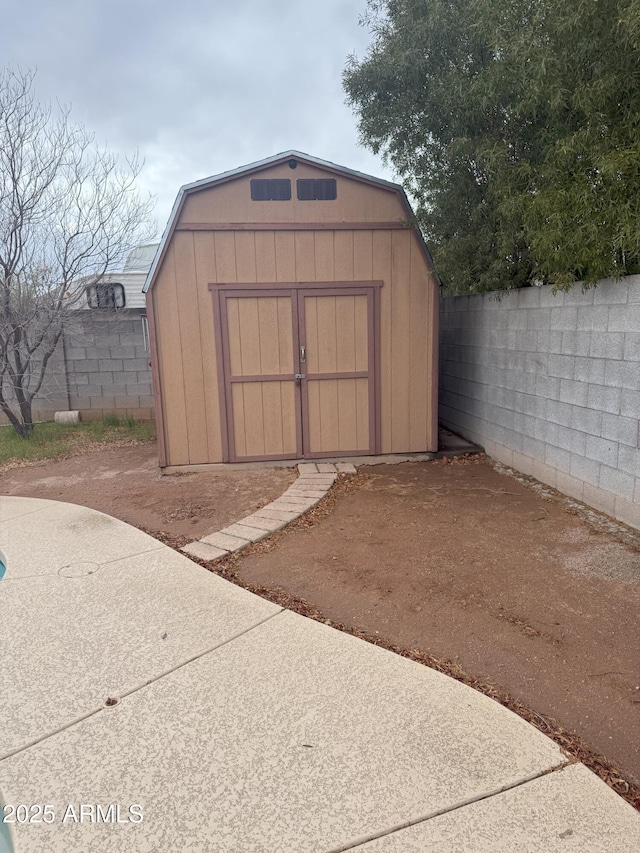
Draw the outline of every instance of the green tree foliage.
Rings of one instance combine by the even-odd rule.
[[[640,269],[640,0],[370,0],[366,22],[372,33],[372,43],[363,59],[350,58],[344,74],[344,88],[357,116],[362,142],[392,162],[416,201],[417,217],[431,245],[442,280],[450,292],[474,292],[518,287],[543,282],[567,289],[576,280],[590,286],[600,279],[634,273]]]

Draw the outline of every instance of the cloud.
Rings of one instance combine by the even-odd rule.
[[[180,4],[163,0],[113,0],[106,2],[32,0],[4,11],[0,44],[5,64],[38,69],[36,87],[39,97],[72,105],[72,116],[96,132],[97,139],[122,154],[138,149],[146,162],[140,185],[158,196],[157,217],[162,230],[180,185],[292,148],[388,179],[394,177],[378,158],[358,146],[354,116],[344,102],[340,77],[349,53],[363,54],[369,41],[368,32],[357,24],[366,0],[325,0],[320,6],[299,0],[285,2],[181,0]]]

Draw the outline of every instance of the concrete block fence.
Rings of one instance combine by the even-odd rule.
[[[579,285],[567,293],[552,294],[552,287],[528,288],[503,294],[448,297],[441,300],[440,341],[440,419],[444,425],[483,446],[489,455],[560,490],[636,528],[640,528],[640,275],[616,281],[605,281],[583,294]]]
[[[150,358],[146,336],[143,330],[143,311],[133,309],[115,313],[89,310],[71,312],[67,320],[64,335],[51,358],[43,386],[33,403],[33,416],[36,421],[52,420],[56,411],[79,410],[83,420],[96,419],[112,413],[120,416],[131,415],[141,420],[154,418]],[[0,423],[6,422],[6,417],[0,413]]]
[[[142,325],[142,311],[132,309],[118,314],[95,311],[78,312],[68,331],[65,343],[70,409],[81,411],[83,419],[100,418],[107,414],[132,415],[139,419],[151,419],[154,414],[150,360]]]

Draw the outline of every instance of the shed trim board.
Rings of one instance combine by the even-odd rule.
[[[400,220],[388,222],[297,222],[293,223],[281,222],[212,223],[181,223],[176,226],[175,231],[319,231],[325,231],[388,230],[411,230],[415,227],[411,223]]]
[[[269,282],[261,283],[257,282],[237,283],[211,283],[207,286],[212,292],[231,289],[239,291],[250,290],[256,291],[256,294],[263,294],[267,288],[271,290],[310,289],[334,289],[338,292],[342,292],[342,289],[382,288],[385,283],[381,280],[366,281],[358,280],[353,281],[291,282]]]
[[[160,375],[160,363],[158,349],[158,333],[156,324],[152,294],[148,293],[146,297],[146,311],[149,334],[151,369],[155,409],[155,416],[159,461],[159,467],[164,468],[167,462],[164,420],[164,409]]]
[[[244,439],[245,453],[240,453],[236,438],[245,421],[234,401],[234,387],[255,383],[263,394],[264,385],[277,382],[281,396],[283,384],[293,386],[293,412],[288,412],[289,424],[283,423],[287,413],[281,407],[281,438],[284,443],[285,427],[295,428],[295,454],[297,458],[326,458],[340,456],[372,455],[380,453],[380,444],[379,297],[382,281],[324,282],[284,282],[209,284],[213,298],[214,324],[219,351],[218,366],[218,382],[221,416],[223,456],[225,462],[244,462],[292,459],[293,448],[282,447],[282,452],[258,454],[247,450],[248,438],[245,430]],[[292,371],[241,374],[233,371],[232,348],[242,356],[242,331],[230,333],[228,302],[242,299],[289,300]],[[357,323],[354,314],[354,359],[359,332],[361,357],[366,353],[366,369],[309,370],[307,359],[307,331],[306,327],[307,307],[304,300],[339,299],[354,296],[354,311],[357,299],[364,298],[366,302],[366,326]],[[362,416],[358,420],[356,399],[366,386],[366,445],[324,449],[317,425],[321,418],[315,418],[313,428],[309,415],[312,404],[309,392],[310,383],[314,389],[315,406],[327,416],[330,405],[321,401],[323,383],[335,383],[335,394],[341,388],[353,397],[346,405],[352,405],[355,413],[355,433],[362,432]],[[366,346],[363,351],[362,336],[366,329]],[[345,389],[345,381],[351,381],[351,385]],[[318,359],[319,355],[312,353],[312,359]],[[265,416],[263,395],[263,420]]]

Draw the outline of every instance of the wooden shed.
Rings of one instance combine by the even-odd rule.
[[[437,345],[438,283],[424,239],[412,223],[412,212],[401,187],[292,150],[257,163],[182,187],[145,285],[150,332],[160,461],[162,468],[212,463],[424,452],[437,450]]]

